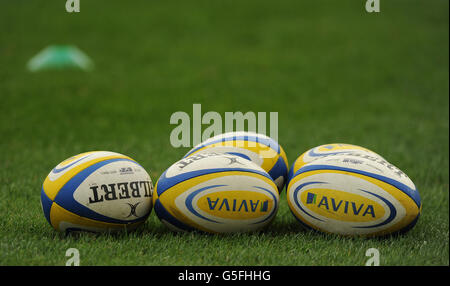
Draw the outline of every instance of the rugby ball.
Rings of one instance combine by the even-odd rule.
[[[230,132],[218,135],[208,139],[196,146],[187,153],[184,158],[204,152],[217,152],[236,155],[253,162],[266,171],[274,181],[280,193],[281,192],[287,179],[288,169],[288,161],[285,153],[282,147],[274,140],[266,135],[250,132],[239,131],[237,132]]]
[[[374,156],[383,159],[380,155],[366,148],[357,145],[342,143],[333,143],[317,146],[310,149],[302,154],[295,160],[290,169],[288,175],[288,180],[287,184],[295,172],[299,170],[302,166],[315,160],[326,156],[342,154],[347,154],[356,152],[368,155],[369,156]]]
[[[152,210],[152,199],[153,185],[149,175],[142,166],[129,157],[118,153],[103,151],[94,151],[80,154],[72,157],[58,164],[48,175],[43,184],[41,192],[41,204],[45,217],[52,227],[59,231],[89,231],[96,232],[125,230],[132,230],[144,222]]]
[[[198,230],[213,233],[246,232],[261,229],[272,221],[278,211],[279,197],[277,187],[269,175],[264,170],[254,163],[239,156],[228,154],[211,152],[194,154],[175,163],[162,174],[156,185],[153,199],[155,212],[160,220],[172,230],[183,231]]]
[[[369,156],[365,153],[352,153],[343,155],[337,154],[317,159],[301,167],[292,177],[287,188],[287,199],[290,210],[302,225],[309,229],[317,230],[321,232],[353,236],[378,236],[407,231],[415,225],[419,217],[422,205],[419,193],[414,184],[406,174],[396,167],[379,157]]]

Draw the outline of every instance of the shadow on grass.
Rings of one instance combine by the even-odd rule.
[[[228,238],[260,236],[266,238],[297,237],[307,239],[337,240],[348,241],[376,241],[380,242],[388,240],[396,240],[405,238],[405,233],[398,232],[381,236],[374,237],[354,236],[345,236],[341,235],[324,233],[314,230],[306,229],[295,220],[281,220],[272,223],[264,228],[260,230],[248,232],[228,233],[216,234],[197,230],[193,231],[179,232],[171,230],[163,224],[155,221],[148,221],[134,230],[130,231],[102,232],[104,233],[84,231],[67,232],[63,233],[57,232],[52,234],[48,233],[52,238],[81,240],[88,239],[109,239],[118,240],[148,237],[150,239],[191,238],[224,238]]]
[[[85,231],[53,232],[49,231],[43,235],[48,234],[49,238],[62,240],[69,239],[79,240],[86,239],[103,239],[107,238],[112,239],[134,238],[147,237],[154,239],[161,239],[173,237],[199,236],[208,237],[219,237],[223,238],[237,236],[254,236],[263,235],[266,237],[274,237],[290,235],[297,235],[300,233],[305,233],[310,231],[303,229],[297,222],[286,222],[273,223],[260,230],[249,232],[215,234],[196,230],[194,231],[178,232],[170,229],[161,223],[148,222],[131,231],[123,230],[125,231],[97,232]]]

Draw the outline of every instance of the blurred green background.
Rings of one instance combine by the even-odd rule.
[[[70,244],[83,249],[98,242],[98,254],[83,258],[86,264],[193,264],[352,265],[365,263],[365,248],[375,245],[384,250],[384,264],[431,265],[448,264],[448,175],[449,143],[448,0],[381,0],[381,13],[365,12],[365,1],[348,0],[268,1],[143,1],[81,0],[81,13],[66,13],[64,1],[0,0],[0,212],[0,264],[64,264],[65,247]],[[193,103],[202,103],[202,112],[279,112],[279,143],[285,148],[290,164],[303,152],[317,145],[339,142],[361,145],[378,153],[409,175],[420,191],[423,201],[423,214],[416,227],[405,236],[380,241],[323,237],[303,232],[289,212],[285,197],[272,229],[260,236],[205,237],[197,234],[175,235],[167,231],[153,214],[142,231],[125,237],[67,238],[55,233],[45,220],[39,205],[41,184],[50,170],[62,160],[84,151],[107,150],[123,153],[135,159],[147,169],[155,182],[162,172],[187,152],[189,148],[173,148],[168,140],[174,125],[169,124],[170,115],[178,110],[192,114]],[[91,72],[61,70],[32,73],[26,70],[27,61],[47,45],[76,45],[95,61],[95,69]],[[110,257],[110,248],[119,249],[131,244],[130,254]],[[142,248],[161,248],[162,253],[142,254]],[[202,255],[202,249],[209,246],[215,251],[212,257]],[[182,244],[191,256],[175,251]],[[262,257],[251,254],[257,248]],[[272,245],[274,239],[285,243]]]

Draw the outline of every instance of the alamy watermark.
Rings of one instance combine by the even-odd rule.
[[[74,248],[69,248],[68,250],[67,248],[65,255],[66,257],[70,257],[66,262],[66,266],[79,266],[80,264],[80,254],[78,249]]]
[[[221,134],[230,132],[247,131],[265,135],[276,141],[278,140],[278,112],[248,112],[244,113],[239,111],[233,112],[225,112],[223,117],[220,113],[213,111],[209,111],[203,114],[201,104],[193,104],[192,117],[186,112],[182,111],[178,111],[173,113],[170,118],[170,124],[175,126],[171,132],[170,137],[170,143],[174,148],[185,147],[193,147],[210,138]],[[244,143],[249,145],[258,143],[257,142],[248,142]],[[269,128],[271,134],[266,134]]]
[[[378,249],[376,248],[369,248],[368,250],[367,248],[365,255],[370,258],[366,261],[365,266],[379,266],[380,264],[380,253]]]
[[[68,13],[72,13],[74,12],[79,13],[80,11],[80,0],[66,0],[65,8]],[[366,11],[369,13],[376,12],[380,12],[380,0],[366,0],[365,7]]]
[[[80,11],[80,0],[67,0],[65,6],[66,10],[68,13],[72,13],[74,12],[79,13]]]
[[[368,13],[372,13],[374,12],[379,13],[380,11],[380,0],[367,0],[365,6],[365,8]]]

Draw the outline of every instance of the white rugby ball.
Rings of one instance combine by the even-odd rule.
[[[153,199],[155,212],[160,220],[172,230],[197,230],[215,233],[242,232],[258,230],[269,224],[275,216],[278,210],[279,198],[277,187],[268,174],[261,168],[250,161],[234,155],[213,152],[209,153],[194,154],[175,163],[162,174],[156,185]]]
[[[419,217],[422,205],[419,193],[414,184],[406,174],[396,167],[379,157],[369,156],[365,153],[353,153],[344,155],[340,154],[320,158],[300,168],[290,180],[287,190],[288,203],[291,211],[301,224],[307,228],[326,233],[332,233],[346,235],[377,236],[407,231],[415,225]]]
[[[123,230],[132,230],[144,222],[152,210],[152,199],[153,185],[149,175],[142,166],[129,157],[118,153],[103,151],[95,151],[80,154],[72,157],[60,163],[49,173],[44,182],[41,191],[41,204],[45,217],[52,227],[59,231],[90,231],[97,232]]]

